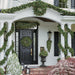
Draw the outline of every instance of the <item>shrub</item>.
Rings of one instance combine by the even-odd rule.
[[[4,72],[2,68],[0,68],[0,75],[4,75]]]

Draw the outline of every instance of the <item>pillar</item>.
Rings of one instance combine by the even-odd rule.
[[[64,48],[65,44],[65,40],[63,34],[61,34],[61,44]],[[62,53],[62,49],[61,52],[60,51],[61,54],[60,56],[62,60],[63,59],[65,58],[63,51]],[[64,25],[66,24],[62,23],[61,25],[61,29],[64,30]]]
[[[71,36],[69,32],[68,35],[68,45],[71,49]],[[69,22],[68,27],[70,30],[71,28],[71,24]],[[68,50],[68,56],[71,56],[71,54]]]
[[[12,33],[8,38],[7,49],[9,49],[12,44]],[[8,31],[6,32],[10,32],[12,26],[12,22],[8,22]],[[10,56],[10,55],[9,54],[9,56]]]
[[[1,49],[4,43],[4,35],[3,33],[1,37],[0,35],[0,47]],[[0,62],[4,57],[4,52],[3,50],[0,54]],[[4,26],[4,22],[0,22],[0,32]]]

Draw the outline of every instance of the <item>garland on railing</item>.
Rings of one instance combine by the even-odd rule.
[[[7,45],[8,39],[8,38],[14,31],[14,27],[13,23],[11,29],[6,35],[6,39],[5,37],[4,43],[2,47],[1,49],[0,47],[1,50],[0,51],[1,53],[4,49],[5,51],[5,55],[4,59],[0,61],[0,65],[3,65],[7,60],[8,56],[10,52],[10,51],[15,52],[13,50],[14,46],[14,42],[12,40],[12,44],[9,49],[5,50]]]
[[[26,4],[24,4],[20,6],[7,9],[3,9],[2,8],[1,13],[13,13],[17,11],[19,11],[23,9],[25,9],[29,7],[33,7],[34,14],[40,16],[44,15],[46,12],[47,8],[53,9],[62,14],[62,15],[66,15],[75,16],[75,12],[71,12],[61,9],[60,8],[50,4],[40,1],[34,1],[34,2]]]
[[[61,49],[65,56],[65,59],[68,54],[68,49],[72,56],[74,55],[74,50],[68,46],[68,33],[70,33],[73,38],[73,32],[69,29],[67,25],[65,25],[65,32],[62,28],[61,30],[61,26],[59,25],[58,24],[58,29],[60,33],[64,36],[65,42],[65,47],[62,46],[60,41],[59,44],[58,44],[60,49]]]

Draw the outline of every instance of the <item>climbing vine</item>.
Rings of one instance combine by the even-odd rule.
[[[20,6],[7,9],[2,9],[0,12],[3,13],[13,13],[17,11],[19,11],[23,9],[25,9],[29,7],[33,7],[34,14],[40,16],[44,15],[46,12],[47,8],[53,9],[60,13],[62,13],[62,15],[66,15],[75,16],[75,12],[71,12],[61,9],[60,8],[50,4],[40,1],[34,1],[34,2],[26,4],[24,4]]]
[[[68,46],[68,33],[70,33],[73,38],[73,32],[69,29],[67,25],[65,25],[65,32],[62,28],[61,30],[61,26],[59,25],[58,24],[58,29],[60,33],[64,36],[65,42],[65,46],[64,48],[61,44],[61,40],[58,45],[59,45],[59,47],[62,51],[64,53],[65,57],[65,59],[68,54],[68,49],[72,56],[74,55],[74,50]]]

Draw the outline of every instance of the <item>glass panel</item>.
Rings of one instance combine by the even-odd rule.
[[[36,61],[36,48],[35,43],[36,45],[36,40],[35,33],[33,33],[33,60]]]
[[[59,0],[54,0],[54,5],[58,7],[59,5]]]
[[[16,52],[18,56],[18,50],[19,52],[18,48],[19,50],[18,45],[19,47],[19,41],[18,37],[19,33],[17,31],[16,34]]]
[[[71,8],[75,8],[75,0],[71,0]]]
[[[58,7],[65,8],[67,8],[67,0],[54,0],[54,5]]]

